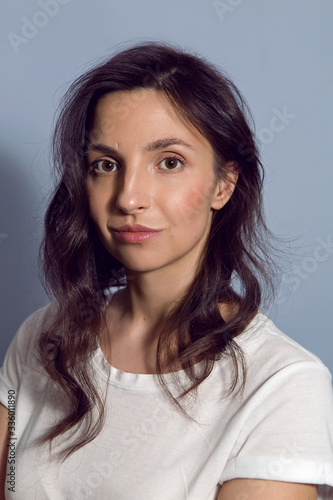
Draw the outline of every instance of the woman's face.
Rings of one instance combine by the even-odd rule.
[[[140,89],[107,94],[97,104],[87,155],[87,185],[91,217],[101,241],[106,249],[128,269],[137,272],[149,272],[159,269],[194,272],[209,232],[213,209],[220,209],[229,199],[233,189],[223,181],[217,181],[213,166],[213,151],[209,142],[179,114],[163,93],[150,89]]]

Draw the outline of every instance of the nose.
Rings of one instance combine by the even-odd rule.
[[[151,200],[149,175],[147,173],[143,165],[135,165],[137,166],[123,167],[121,176],[119,176],[118,183],[119,181],[116,197],[116,207],[121,211],[127,214],[132,214],[146,210],[150,206]]]

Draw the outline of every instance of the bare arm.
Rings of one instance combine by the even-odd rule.
[[[6,466],[8,451],[8,446],[7,448],[8,440],[8,412],[7,408],[0,403],[0,500],[5,500],[5,496],[4,492],[5,490],[6,470]]]
[[[317,485],[302,484],[267,480],[251,479],[234,479],[224,483],[219,494],[218,500],[304,500],[317,500]]]

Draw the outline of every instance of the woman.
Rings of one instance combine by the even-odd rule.
[[[79,78],[67,92],[54,134],[54,155],[59,181],[47,212],[42,250],[44,275],[56,301],[25,320],[9,350],[1,373],[2,485],[7,499],[79,498],[228,500],[243,499],[333,499],[333,404],[329,370],[314,356],[283,334],[258,310],[274,273],[261,204],[262,174],[254,139],[246,118],[246,106],[234,85],[206,61],[167,45],[145,43],[119,53]],[[9,425],[11,432],[8,442],[6,415],[10,415]]]

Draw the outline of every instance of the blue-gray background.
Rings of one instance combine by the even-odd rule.
[[[272,318],[282,330],[321,358],[333,372],[332,299],[333,266],[332,193],[332,138],[333,76],[332,66],[333,32],[333,2],[329,0],[150,0],[131,1],[127,0],[2,0],[0,8],[1,96],[0,245],[1,286],[0,291],[1,331],[0,362],[19,325],[30,313],[47,303],[48,299],[39,282],[37,271],[37,255],[42,229],[42,219],[51,185],[48,147],[56,105],[72,79],[88,68],[90,64],[114,50],[146,39],[172,42],[196,51],[221,67],[230,75],[247,99],[255,118],[257,135],[262,145],[262,157],[266,170],[265,202],[269,225],[276,233],[290,239],[289,258],[276,306],[269,312]]]

